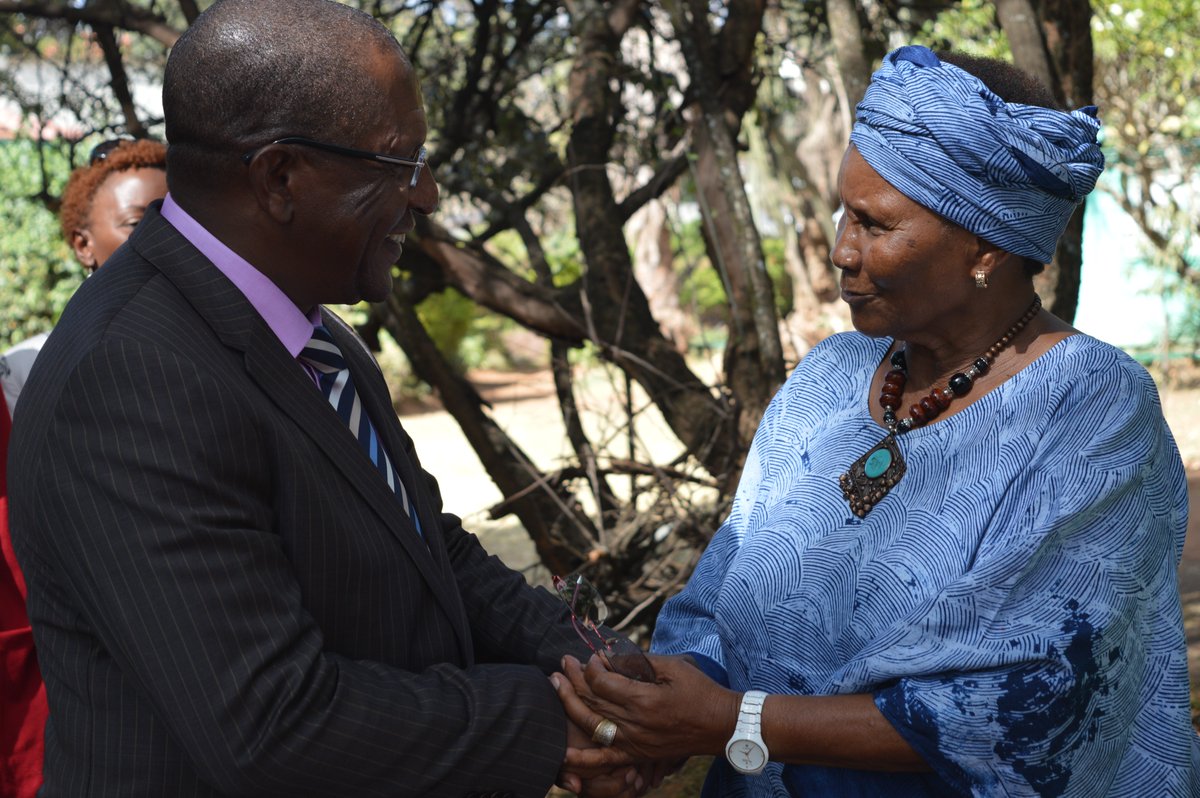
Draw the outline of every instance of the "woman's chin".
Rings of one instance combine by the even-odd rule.
[[[870,337],[887,337],[891,335],[891,325],[887,324],[878,314],[873,313],[861,305],[852,305],[850,307],[850,314],[851,322],[855,330]]]

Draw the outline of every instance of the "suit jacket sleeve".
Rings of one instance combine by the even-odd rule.
[[[434,665],[417,673],[374,661],[355,660],[326,651],[321,630],[308,611],[276,522],[273,498],[289,475],[277,460],[286,445],[250,418],[234,387],[164,346],[110,336],[86,355],[65,383],[47,424],[31,500],[24,504],[29,529],[53,530],[53,539],[18,551],[29,568],[64,569],[54,580],[86,617],[81,620],[139,701],[149,704],[204,780],[228,795],[462,795],[478,789],[542,798],[561,762],[566,718],[543,672],[552,660],[543,654],[516,659],[524,664]],[[554,625],[547,597],[535,599],[466,541],[457,525],[454,546],[470,604],[478,610],[484,589],[473,581],[499,583],[505,598],[496,605],[519,608],[502,628],[494,612],[477,624],[492,660],[514,653]],[[511,632],[520,641],[514,646],[498,642]]]
[[[561,670],[560,662],[564,654],[571,654],[585,664],[592,653],[571,626],[569,613],[560,599],[543,587],[531,588],[521,574],[507,567],[497,557],[488,555],[475,536],[465,531],[456,516],[444,513],[441,517],[449,555],[469,619],[477,658],[484,662],[523,662],[534,666],[547,674]]]

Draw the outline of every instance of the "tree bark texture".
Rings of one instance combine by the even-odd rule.
[[[1091,9],[1088,0],[996,0],[997,16],[1009,40],[1016,66],[1032,74],[1045,84],[1064,108],[1072,109],[1091,104],[1093,97],[1093,51],[1091,33]],[[1082,262],[1083,206],[1076,210],[1059,242],[1053,261],[1035,282],[1046,306],[1056,315],[1068,322],[1073,321],[1078,303]]]
[[[737,132],[746,108],[739,103],[747,94],[742,84],[724,91],[722,75],[714,74],[713,64],[724,64],[732,83],[753,85],[751,72],[732,68],[730,53],[746,53],[761,29],[764,6],[760,3],[742,3],[739,29],[723,29],[720,38],[713,35],[704,0],[669,0],[666,4],[691,78],[689,93],[696,101],[690,119],[695,158],[694,172],[710,255],[724,282],[730,307],[729,335],[725,350],[725,380],[737,403],[736,435],[741,449],[747,449],[762,414],[784,377],[782,345],[775,305],[775,295],[738,161]]]
[[[847,105],[852,117],[854,108],[864,95],[870,80],[872,70],[864,40],[864,27],[859,17],[857,6],[854,0],[826,0],[826,12],[830,34],[836,55],[838,71],[845,90]]]
[[[613,22],[628,19],[609,3],[573,2],[569,4],[579,48],[569,78],[568,98],[572,129],[567,149],[569,178],[579,241],[587,265],[580,297],[589,331],[604,357],[630,374],[646,391],[675,433],[712,474],[724,477],[737,472],[741,447],[729,408],[694,375],[672,343],[662,333],[635,278],[620,214],[606,169],[621,107],[613,87],[618,81],[615,58],[624,30],[613,26]]]
[[[996,0],[995,5],[998,20],[1008,39],[1014,62],[1019,67],[1030,74],[1050,90],[1061,103],[1062,89],[1043,34],[1042,25],[1032,0]]]

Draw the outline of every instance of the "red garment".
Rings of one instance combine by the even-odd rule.
[[[32,798],[41,785],[44,744],[44,731],[48,710],[44,685],[39,672],[25,603],[26,587],[14,555],[8,530],[6,464],[11,415],[0,392],[0,796],[16,798]]]

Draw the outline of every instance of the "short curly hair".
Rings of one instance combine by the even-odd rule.
[[[76,168],[70,176],[62,197],[59,218],[63,236],[69,243],[73,232],[87,227],[95,194],[107,177],[116,172],[142,168],[166,169],[166,146],[158,141],[148,139],[122,140],[102,158],[88,165]]]

